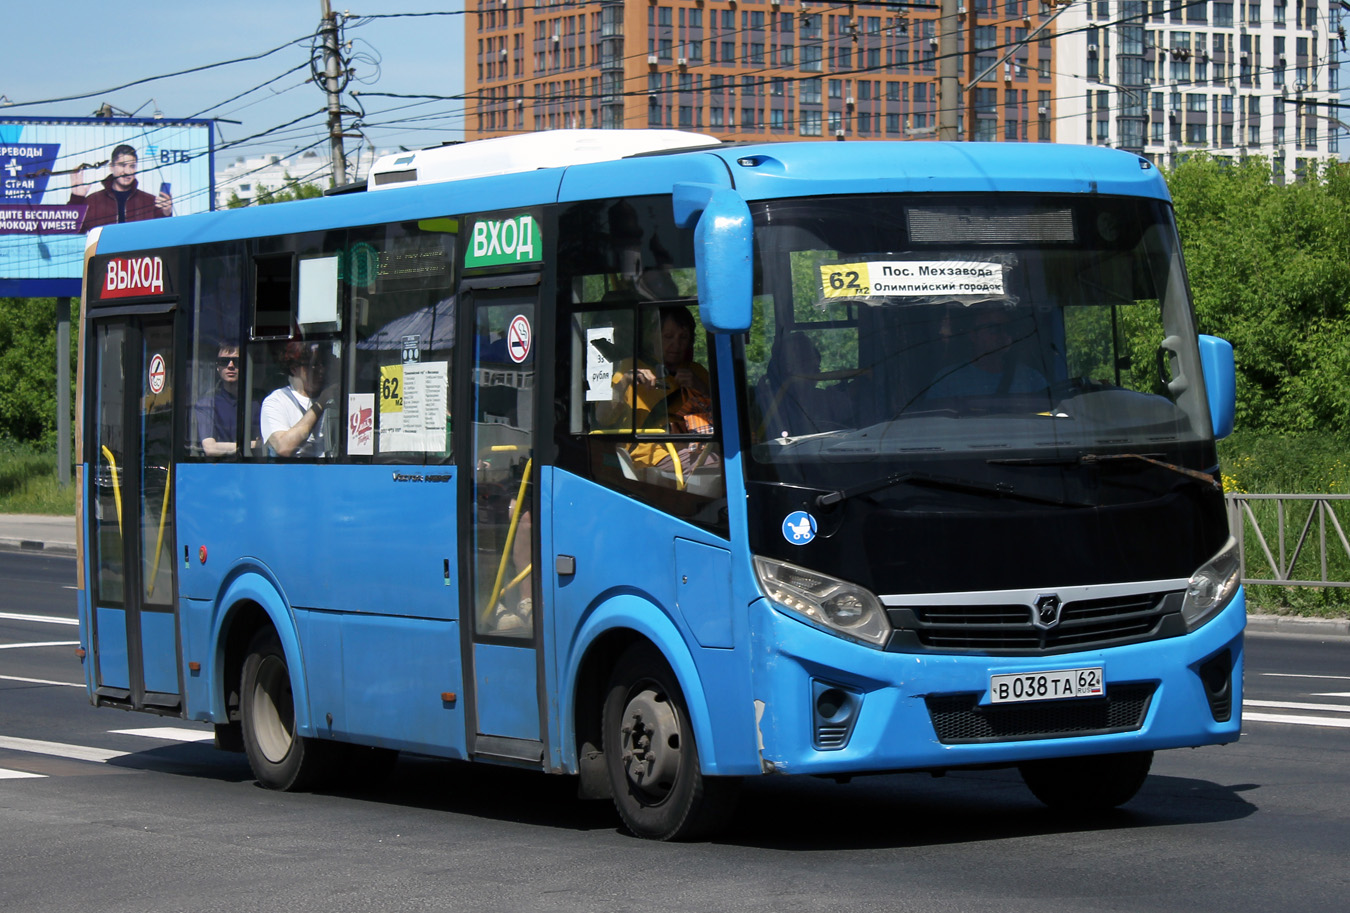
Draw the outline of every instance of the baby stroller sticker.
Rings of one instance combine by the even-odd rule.
[[[787,516],[783,522],[782,531],[784,537],[790,544],[803,545],[810,543],[815,537],[817,532],[817,525],[815,519],[808,513],[804,511],[795,511]]]

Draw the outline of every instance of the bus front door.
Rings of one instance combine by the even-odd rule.
[[[468,490],[461,499],[461,550],[465,591],[462,604],[473,607],[473,625],[465,625],[464,664],[470,703],[470,753],[476,757],[532,766],[543,762],[539,660],[540,610],[534,570],[539,552],[536,522],[538,468],[533,460],[535,431],[537,295],[534,288],[474,289],[466,283],[459,300],[469,305],[472,359],[465,403],[471,414],[468,446],[461,450],[472,463],[462,474]]]
[[[182,711],[177,627],[173,491],[174,365],[172,314],[146,316],[118,316],[96,322],[93,329],[94,376],[104,379],[92,393],[92,422],[87,428],[87,462],[94,474],[87,490],[84,522],[89,524],[91,583],[90,638],[96,703],[171,714]]]

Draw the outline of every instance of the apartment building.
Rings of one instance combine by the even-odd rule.
[[[729,140],[802,139],[935,139],[939,120],[939,44],[944,23],[955,30],[962,85],[974,85],[970,92],[953,91],[956,129],[963,138],[984,140],[1049,141],[1055,139],[1054,101],[1056,44],[1045,31],[1038,40],[1026,40],[1052,17],[1055,9],[1036,0],[944,0],[946,11],[936,2],[802,2],[798,0],[652,0],[648,2],[553,2],[549,0],[469,0],[466,28],[466,140],[556,128],[671,127],[705,132]]]
[[[1057,74],[1054,102],[1058,141],[1127,148],[1166,166],[1195,151],[1232,158],[1258,154],[1271,160],[1277,177],[1292,181],[1310,162],[1338,159],[1347,133],[1339,115],[1340,73],[1338,52],[1343,49],[1346,6],[1333,0],[1081,0],[1070,5],[1056,21],[1061,66]]]

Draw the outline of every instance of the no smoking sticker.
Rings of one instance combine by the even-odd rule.
[[[532,329],[529,320],[523,315],[517,315],[510,323],[507,334],[507,347],[509,356],[514,363],[521,364],[528,358],[532,343]]]
[[[149,366],[148,379],[150,390],[153,394],[159,394],[165,389],[166,375],[165,359],[159,354],[154,354],[151,359]]]

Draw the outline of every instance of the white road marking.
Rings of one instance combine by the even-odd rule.
[[[87,686],[83,683],[77,683],[61,682],[16,676],[0,675],[0,680],[10,681],[33,684],[65,686],[79,688],[83,689]]]
[[[129,735],[180,742],[202,742],[215,740],[213,732],[193,729],[170,727],[117,730],[110,731],[114,734]]]
[[[1249,713],[1244,710],[1243,717],[1243,722],[1269,722],[1335,728],[1350,728],[1350,719],[1328,718],[1281,714]]]
[[[19,613],[0,613],[0,620],[24,621],[77,626],[79,622],[77,618],[69,618]]]
[[[1299,678],[1326,679],[1345,681],[1350,681],[1350,676],[1340,675],[1307,674],[1289,673],[1268,673],[1261,673],[1261,675],[1269,677]]]
[[[45,778],[46,775],[8,769],[0,768],[0,780],[13,779]]]
[[[69,641],[59,642],[53,641],[51,642],[38,642],[7,644],[0,644],[0,649],[40,648],[41,647],[66,646],[75,646],[79,645],[79,641]]]
[[[1244,707],[1254,707],[1291,710],[1308,710],[1341,713],[1350,713],[1350,705],[1343,705],[1307,702],[1291,702],[1248,699],[1244,701]]]
[[[1314,693],[1313,696],[1335,698],[1350,699],[1350,692],[1332,692],[1328,693]]]
[[[71,759],[104,763],[108,761],[127,756],[127,752],[113,751],[84,746],[14,737],[0,736],[0,749],[4,749]]]

